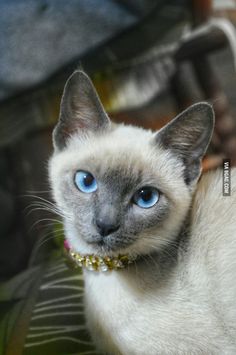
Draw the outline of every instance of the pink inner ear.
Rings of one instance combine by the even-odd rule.
[[[73,123],[75,124],[67,127],[63,127],[63,133],[65,137],[69,137],[74,135],[75,133],[79,132],[84,131],[84,130],[89,128],[88,124],[89,123],[85,121],[87,120],[80,120],[79,122]]]
[[[70,245],[68,241],[68,240],[65,239],[64,242],[64,247],[66,250],[70,250]]]

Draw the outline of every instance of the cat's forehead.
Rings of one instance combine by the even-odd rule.
[[[126,126],[115,126],[115,128],[100,135],[95,135],[89,136],[81,141],[74,136],[68,147],[68,151],[74,154],[76,151],[78,161],[90,164],[98,169],[113,170],[116,174],[121,170],[129,173],[130,168],[138,171],[143,168],[143,163],[147,162],[147,166],[150,166],[150,157],[152,149],[151,144],[153,133],[142,129]]]
[[[121,125],[117,125],[113,124],[109,130],[95,134],[88,135],[82,138],[82,141],[78,136],[74,135],[68,145],[68,149],[80,149],[87,148],[91,152],[94,150],[98,152],[99,149],[102,150],[109,148],[113,153],[118,153],[122,150],[133,151],[137,149],[148,147],[150,142],[154,135],[152,131],[143,129],[138,127],[129,126]]]

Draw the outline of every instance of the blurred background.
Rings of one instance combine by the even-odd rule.
[[[47,161],[52,152],[51,134],[58,117],[61,94],[66,80],[73,71],[79,68],[85,70],[91,77],[104,105],[112,120],[156,130],[160,128],[186,107],[203,99],[213,104],[216,115],[216,124],[213,138],[203,163],[203,172],[221,166],[224,158],[230,159],[231,165],[236,165],[236,0],[29,0],[0,0],[0,310],[0,355],[42,355],[95,354],[94,348],[81,331],[84,327],[84,319],[72,318],[71,306],[76,306],[74,297],[81,297],[77,291],[83,288],[80,275],[68,273],[61,259],[60,248],[63,241],[63,232],[58,218],[49,212],[48,203],[51,199],[47,177]],[[75,303],[67,305],[53,306],[63,311],[59,318],[59,313],[48,315],[48,307],[40,307],[55,303],[55,297],[62,300],[73,298]],[[64,332],[62,339],[53,337]],[[69,279],[78,284],[71,286]],[[70,292],[66,297],[62,290]],[[81,298],[77,303],[81,307]],[[34,316],[38,312],[43,315]],[[63,287],[58,286],[64,281]]]
[[[216,125],[214,135],[203,165],[204,171],[220,166],[224,157],[230,159],[233,166],[236,162],[236,37],[235,33],[236,15],[236,0],[231,0],[98,0],[0,0],[0,214],[0,280],[5,281],[35,263],[40,263],[55,247],[57,238],[53,238],[57,222],[53,222],[53,216],[36,207],[35,201],[51,200],[47,177],[47,161],[52,151],[51,134],[58,117],[60,99],[66,79],[76,68],[84,69],[91,77],[112,120],[145,127],[155,130],[161,127],[178,113],[192,103],[205,100],[213,104],[216,112]]]

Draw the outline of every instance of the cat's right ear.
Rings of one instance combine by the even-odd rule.
[[[204,101],[191,106],[176,117],[160,130],[155,136],[155,140],[161,147],[170,151],[179,159],[181,160],[184,165],[184,176],[185,182],[189,185],[196,181],[201,171],[201,160],[203,157],[209,144],[212,134],[214,126],[214,112],[212,106]]]
[[[66,83],[61,102],[59,121],[53,132],[53,140],[54,148],[61,150],[65,147],[69,138],[75,134],[83,135],[89,132],[96,132],[105,129],[110,125],[110,121],[105,111],[94,87],[88,76],[82,71],[75,71],[69,78]]]

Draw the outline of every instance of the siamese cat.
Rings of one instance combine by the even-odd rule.
[[[54,153],[49,162],[50,181],[55,201],[64,218],[64,227],[72,258],[84,268],[85,292],[84,299],[87,324],[97,348],[105,354],[118,355],[188,355],[198,354],[236,355],[236,350],[236,176],[235,169],[231,171],[231,197],[224,197],[222,193],[222,171],[218,170],[204,175],[199,179],[202,158],[210,141],[214,124],[214,114],[210,104],[203,102],[191,106],[156,133],[141,128],[111,123],[88,76],[77,70],[67,81],[62,99],[59,121],[53,133]]]

